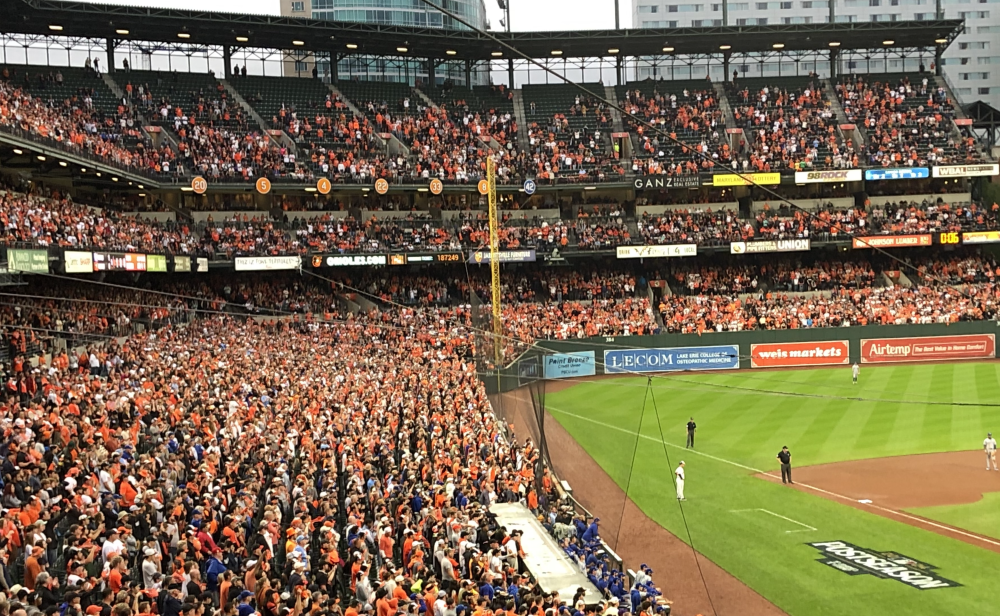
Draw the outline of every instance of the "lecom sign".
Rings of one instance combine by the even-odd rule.
[[[751,368],[758,368],[812,366],[837,365],[845,365],[849,363],[849,352],[848,341],[844,340],[837,341],[825,341],[790,343],[780,344],[776,343],[756,344],[751,344]]]
[[[861,362],[866,363],[889,363],[993,358],[995,354],[995,334],[977,334],[973,335],[939,336],[933,337],[877,339],[861,339]]]

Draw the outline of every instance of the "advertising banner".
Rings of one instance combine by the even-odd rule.
[[[64,268],[66,273],[91,273],[94,271],[93,256],[92,252],[70,251],[64,251]]]
[[[312,261],[313,267],[337,267],[360,266],[383,266],[387,264],[387,255],[381,254],[356,254],[354,255],[331,255],[323,256],[319,255],[313,256]]]
[[[852,182],[861,181],[863,173],[861,169],[842,169],[838,170],[818,171],[795,172],[795,181],[797,184],[820,183],[847,182]]]
[[[688,257],[697,255],[697,248],[696,244],[681,244],[677,245],[625,246],[616,247],[616,259],[653,258]]]
[[[695,370],[714,370],[737,369],[739,365],[739,350],[737,345],[672,348],[660,348],[613,350],[604,350],[604,373],[630,373],[661,372]]]
[[[932,168],[933,177],[937,178],[952,177],[965,177],[992,176],[1000,174],[1000,164],[978,164],[976,165],[960,165],[938,166]]]
[[[730,174],[719,174],[712,177],[713,186],[718,187],[747,186],[753,183],[763,185],[778,185],[781,181],[780,173],[750,173],[742,175]]]
[[[633,182],[635,190],[682,188],[692,188],[701,186],[701,178],[697,175],[668,176],[660,175],[637,177]]]
[[[146,271],[151,272],[167,272],[167,260],[165,255],[146,255]]]
[[[979,231],[975,232],[962,232],[962,244],[1000,243],[1000,231]]]
[[[425,263],[458,263],[463,261],[463,254],[459,252],[441,252],[437,253],[400,253],[388,255],[388,265],[401,265]]]
[[[549,379],[554,379],[595,375],[596,368],[595,351],[590,351],[548,355],[544,357],[544,378]]]
[[[196,271],[200,273],[204,273],[209,271],[208,259],[204,257],[198,257],[196,263],[197,263],[197,267]]]
[[[972,335],[939,336],[910,338],[861,339],[861,363],[889,363],[993,358],[995,354],[995,334],[976,334]]]
[[[49,273],[48,250],[26,249],[7,249],[8,270],[12,271],[34,273]]]
[[[264,271],[291,270],[300,268],[301,264],[301,256],[263,256],[259,257],[235,257],[235,271]]]
[[[875,247],[880,248],[892,248],[915,247],[932,246],[932,236],[929,234],[921,234],[919,235],[879,236],[857,237],[853,238],[852,246],[856,249],[862,249]]]
[[[146,255],[134,253],[114,253],[102,252],[93,254],[93,263],[94,271],[146,271]]]
[[[498,251],[498,259],[500,263],[527,262],[536,262],[536,253],[534,249],[525,249],[523,250],[502,250]],[[490,262],[490,250],[470,250],[468,257],[468,262],[476,264],[486,263]]]
[[[187,256],[174,256],[174,263],[173,272],[182,272],[189,273],[191,270],[191,258]]]
[[[865,171],[865,179],[870,181],[893,180],[918,179],[930,178],[930,170],[925,167],[916,167],[914,168],[900,168],[870,169]]]
[[[751,254],[785,252],[808,251],[811,249],[811,240],[807,239],[792,239],[788,240],[769,240],[750,242],[732,242],[730,246],[731,254]]]
[[[847,365],[849,361],[849,350],[848,341],[844,340],[828,341],[789,343],[782,344],[776,343],[751,344],[751,368],[758,368],[839,365]]]

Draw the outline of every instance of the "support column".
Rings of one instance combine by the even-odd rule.
[[[934,74],[937,76],[943,76],[942,61],[942,57],[944,49],[944,45],[937,45],[935,48],[935,53]]]
[[[617,85],[623,85],[623,71],[624,73],[623,59],[621,55],[617,55],[616,58],[616,69]]]
[[[223,47],[224,75],[225,79],[232,79],[232,60],[231,47],[225,44]]]
[[[437,61],[432,58],[427,58],[427,65],[428,83],[427,85],[432,87],[436,85],[436,75]]]
[[[114,73],[116,68],[115,65],[115,49],[117,44],[115,40],[110,37],[106,39],[106,47],[107,55],[106,59],[107,65],[105,70],[109,73]]]
[[[729,26],[729,13],[728,0],[722,0],[722,26]]]
[[[515,89],[514,76],[514,66],[512,58],[508,58],[508,69],[509,87],[511,90]]]
[[[837,60],[839,55],[839,48],[834,47],[830,49],[830,77],[831,81],[835,81],[838,76],[838,64]]]
[[[730,80],[730,68],[731,52],[723,52],[723,65],[724,71],[723,80],[724,84]]]
[[[466,58],[465,63],[465,79],[466,85],[467,89],[472,87],[471,81],[472,65],[472,61]]]
[[[330,67],[331,79],[331,83],[336,84],[339,82],[339,59],[341,59],[341,55],[338,53],[331,53],[331,63]]]

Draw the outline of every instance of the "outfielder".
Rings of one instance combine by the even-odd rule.
[[[675,475],[676,495],[678,500],[682,501],[686,500],[684,496],[685,471],[684,468],[685,464],[684,461],[680,461],[679,465],[675,471]]]
[[[990,470],[990,466],[992,462],[993,470],[1000,470],[998,469],[996,456],[997,444],[996,440],[992,437],[992,433],[989,432],[983,444],[984,450],[986,454],[986,470]]]
[[[857,384],[860,371],[860,367],[858,363],[854,363],[852,367],[852,378],[853,384]]]

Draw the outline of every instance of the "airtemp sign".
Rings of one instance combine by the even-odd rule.
[[[693,370],[716,370],[737,369],[739,365],[739,351],[737,345],[672,348],[618,349],[604,350],[604,373],[632,373],[663,372]]]

